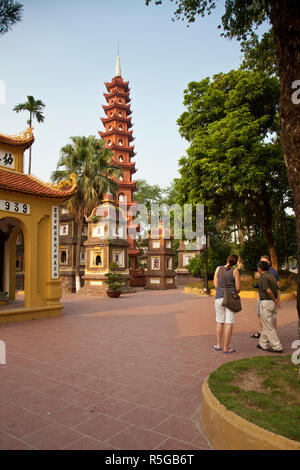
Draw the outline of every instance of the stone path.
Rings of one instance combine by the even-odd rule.
[[[202,431],[200,422],[201,400],[201,385],[205,377],[221,364],[239,358],[266,354],[256,349],[256,340],[250,338],[250,333],[256,330],[256,301],[244,300],[244,309],[238,316],[232,344],[238,351],[234,354],[226,355],[211,348],[215,341],[214,299],[184,294],[182,288],[175,291],[142,291],[115,299],[103,299],[70,295],[64,297],[64,314],[62,318],[31,321],[0,326],[0,339],[7,343],[7,366],[0,365],[0,449],[146,449],[181,450],[212,449]],[[290,344],[296,339],[297,321],[295,301],[283,303],[278,318],[280,338],[287,353],[291,351]]]

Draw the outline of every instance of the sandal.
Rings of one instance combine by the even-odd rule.
[[[234,353],[237,351],[234,349],[229,349],[228,351],[224,351],[223,349],[223,353],[227,354],[228,353]]]
[[[254,333],[252,336],[251,334],[251,338],[256,338],[256,339],[260,338],[261,334],[258,332]]]
[[[219,348],[215,347],[217,346],[212,346],[212,348],[216,351],[220,351],[223,349]]]

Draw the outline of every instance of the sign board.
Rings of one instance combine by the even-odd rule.
[[[52,278],[54,279],[58,279],[59,277],[59,210],[58,206],[53,206],[52,209],[52,257],[51,261],[52,269]]]
[[[0,200],[0,210],[17,214],[28,215],[30,215],[30,205],[26,203],[22,202],[18,202],[5,200]]]
[[[14,154],[7,152],[1,151],[0,149],[0,166],[5,168],[14,169],[15,169],[15,158]]]

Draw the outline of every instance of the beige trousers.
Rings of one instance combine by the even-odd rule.
[[[274,324],[277,312],[277,306],[273,300],[262,300],[260,303],[260,315],[262,323],[262,332],[259,341],[260,346],[264,349],[266,349],[270,346],[275,350],[281,350],[283,349],[275,329]]]

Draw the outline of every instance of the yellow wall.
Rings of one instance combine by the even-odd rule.
[[[10,238],[10,279],[9,298],[14,300],[15,292],[15,277],[16,255],[15,250],[17,235],[21,229],[24,235],[25,263],[25,307],[28,311],[28,317],[32,318],[30,312],[35,311],[34,319],[39,316],[37,309],[41,307],[41,316],[47,316],[47,307],[51,307],[48,313],[52,317],[55,310],[56,314],[61,314],[62,305],[60,304],[61,290],[61,284],[59,279],[52,279],[51,264],[52,220],[52,206],[59,206],[61,200],[46,198],[0,190],[0,200],[7,200],[15,202],[30,204],[30,214],[15,213],[0,210],[0,219],[7,218],[12,218],[18,221],[20,229],[12,234]],[[0,308],[0,323],[8,320],[9,316],[4,307]],[[20,318],[24,319],[24,310]],[[12,311],[11,319],[15,320]],[[7,268],[7,263],[5,263],[5,271]]]

